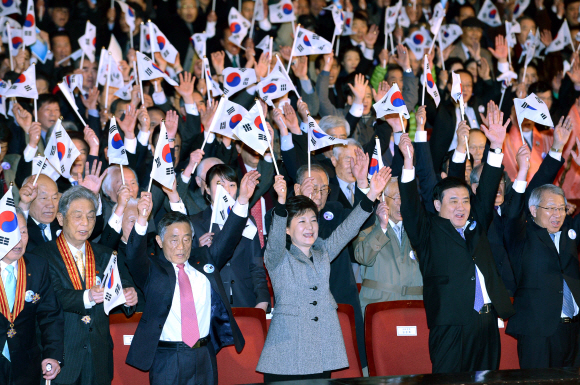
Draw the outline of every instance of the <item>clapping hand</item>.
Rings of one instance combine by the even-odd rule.
[[[254,170],[253,171],[247,172],[242,179],[240,183],[238,198],[238,202],[241,204],[248,204],[259,182],[258,178],[262,175],[258,171]]]
[[[77,180],[78,184],[90,190],[97,196],[99,195],[99,191],[101,187],[103,180],[107,173],[108,169],[107,169],[100,175],[101,170],[102,162],[99,161],[97,167],[97,160],[95,160],[90,171],[89,170],[89,162],[87,161],[85,165],[85,175],[84,179],[81,173],[77,173]]]
[[[372,176],[370,184],[370,189],[367,195],[367,197],[373,201],[375,201],[378,197],[384,190],[391,177],[392,172],[390,167],[384,167]]]

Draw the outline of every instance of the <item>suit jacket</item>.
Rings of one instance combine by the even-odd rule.
[[[84,290],[75,290],[54,237],[54,240],[37,247],[33,252],[48,261],[51,280],[56,296],[64,311],[64,324],[66,331],[64,338],[64,351],[67,364],[63,366],[58,378],[58,382],[71,383],[77,380],[81,372],[82,364],[85,359],[92,359],[96,384],[110,384],[113,377],[113,343],[109,329],[109,320],[104,311],[103,303],[97,304],[89,309],[85,309],[83,298]],[[110,248],[91,242],[91,246],[94,252],[96,276],[102,280],[104,271],[110,259],[112,252]],[[128,316],[134,312],[134,307],[130,308],[123,306],[124,311]],[[121,275],[121,281],[124,288],[128,288],[128,281]],[[86,316],[90,316],[90,322],[86,323],[81,320]],[[90,355],[88,349],[89,344],[91,351]]]
[[[268,286],[259,239],[256,233],[253,239],[249,239],[243,236],[236,246],[232,256],[220,271],[220,273],[225,291],[228,296],[229,302],[232,307],[255,307],[258,303],[265,302],[270,303],[270,296]],[[210,231],[210,227],[212,212],[212,208],[208,207],[203,211],[191,217],[195,232],[192,246],[195,248],[199,247],[199,237]],[[222,231],[217,224],[214,224],[212,230],[215,238]]]
[[[402,242],[400,246],[395,232],[389,224],[386,234],[381,227],[377,217],[373,226],[360,232],[358,238],[355,242],[355,260],[362,265],[362,278],[401,287],[406,286],[423,286],[423,281],[415,253],[412,249],[407,233],[403,231]],[[403,295],[402,292],[397,293],[381,291],[365,286],[364,281],[360,293],[360,300],[363,311],[369,303],[399,300],[423,300],[423,295]]]
[[[28,237],[29,237],[28,246],[27,246],[29,250],[33,250],[37,247],[42,245],[45,241],[42,235],[41,230],[37,223],[33,220],[31,215],[29,214],[27,219]],[[57,220],[55,219],[50,225],[50,229],[52,237],[52,240],[56,240],[57,236],[56,234],[58,230],[62,230]]]
[[[471,204],[469,223],[465,231],[465,241],[459,234],[449,220],[427,212],[421,203],[417,190],[416,178],[406,184],[399,181],[400,193],[402,199],[401,210],[404,226],[412,245],[417,252],[424,285],[424,300],[427,316],[427,321],[430,328],[436,325],[463,325],[469,322],[473,309],[475,294],[475,264],[479,268],[484,277],[488,294],[499,316],[504,319],[513,315],[514,311],[506,289],[497,271],[487,236],[488,229],[493,218],[493,208],[499,182],[502,175],[502,169],[485,164],[483,168],[477,193]]]
[[[129,237],[127,245],[127,264],[137,286],[143,290],[146,300],[145,309],[134,336],[127,358],[127,363],[137,368],[145,371],[149,370],[152,364],[163,328],[170,310],[176,283],[175,273],[172,263],[167,260],[163,254],[148,253],[146,236],[141,236],[133,229]],[[223,286],[220,271],[230,258],[240,240],[247,218],[242,218],[231,212],[222,230],[214,239],[211,247],[204,247],[193,249],[188,262],[209,280],[211,287],[211,306],[210,331],[209,335],[216,354],[224,346],[234,344],[238,352],[242,350],[245,341],[233,316],[227,295]],[[203,267],[208,264],[214,265],[215,269],[213,273],[207,273]]]
[[[286,233],[287,213],[284,205],[275,207],[270,234],[265,253],[265,261],[272,283],[276,299],[275,310],[264,347],[256,370],[265,373],[303,375],[338,369],[349,366],[336,309],[337,305],[329,289],[330,263],[339,255],[341,251],[355,236],[372,211],[372,202],[367,199],[359,204],[339,227],[326,239],[318,238],[311,249],[312,260],[293,245],[287,251],[286,246]]]
[[[26,292],[31,291],[40,297],[37,302],[25,301],[23,310],[16,318],[14,324],[15,335],[11,338],[7,338],[7,333],[10,325],[6,317],[0,316],[0,346],[4,347],[7,341],[10,354],[13,380],[13,385],[37,385],[41,380],[41,360],[51,358],[64,362],[64,318],[62,309],[58,302],[50,280],[48,263],[43,259],[30,253],[26,253],[18,262],[18,269],[22,267],[23,261],[26,266]],[[37,338],[37,323],[40,331],[40,342]]]

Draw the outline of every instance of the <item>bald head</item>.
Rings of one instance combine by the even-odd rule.
[[[40,174],[36,183],[37,191],[37,197],[31,202],[29,214],[32,218],[41,223],[48,224],[52,223],[55,219],[58,207],[59,197],[58,189],[56,183],[46,175]],[[30,183],[31,184],[34,182],[35,174],[26,179],[24,184]]]
[[[209,157],[202,160],[198,166],[195,179],[198,187],[202,188],[202,191],[205,191],[205,180],[207,172],[210,168],[217,164],[224,164],[224,162],[218,158],[213,157]]]

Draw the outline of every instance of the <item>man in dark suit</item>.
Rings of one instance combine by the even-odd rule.
[[[226,293],[229,293],[229,302],[232,307],[256,307],[267,311],[270,304],[270,296],[263,259],[257,232],[249,232],[250,229],[255,228],[255,220],[249,219],[254,226],[245,231],[231,258],[220,272]],[[237,196],[238,188],[238,178],[236,173],[230,166],[218,164],[210,168],[204,177],[206,182],[204,193],[210,196],[213,202],[215,202],[218,186],[221,185],[230,195],[234,200]],[[211,230],[213,206],[189,218],[194,226],[193,247],[211,246],[213,238],[222,231],[223,225],[214,222]]]
[[[497,272],[487,237],[487,230],[493,218],[494,202],[502,172],[501,164],[502,158],[501,149],[506,133],[507,124],[502,126],[503,114],[498,114],[490,120],[490,128],[484,130],[491,143],[491,150],[481,176],[481,182],[472,204],[470,200],[469,187],[464,180],[452,178],[443,179],[434,189],[433,199],[438,215],[429,214],[420,202],[413,164],[413,147],[407,133],[401,137],[399,148],[405,156],[403,172],[399,184],[402,201],[401,210],[404,226],[411,242],[416,251],[424,281],[424,300],[430,332],[429,339],[430,355],[434,373],[482,370],[494,370],[499,367],[500,351],[500,340],[496,317],[509,318],[514,312],[507,291]]]
[[[2,351],[0,358],[0,385],[16,384],[37,385],[41,380],[41,374],[45,380],[53,380],[60,371],[60,366],[64,360],[64,319],[62,309],[57,300],[50,280],[48,264],[44,259],[30,253],[25,253],[28,241],[27,222],[21,210],[17,209],[18,230],[21,235],[21,240],[0,262],[1,280],[6,296],[0,297],[0,309],[3,315],[0,319],[0,344]],[[14,314],[4,314],[4,300],[13,313]],[[37,340],[36,324],[39,325],[41,341]],[[20,278],[26,283],[18,291]],[[51,371],[46,370],[47,363],[51,365]],[[11,316],[15,317],[12,321],[8,320]]]
[[[580,268],[578,260],[578,246],[577,235],[580,231],[580,216],[573,219],[566,217],[566,199],[562,188],[549,184],[534,188],[527,201],[525,192],[519,191],[514,196],[512,209],[506,213],[507,218],[505,240],[516,281],[517,287],[514,298],[515,315],[509,322],[506,332],[518,339],[518,355],[521,368],[565,367],[578,365],[580,360],[578,352],[580,333],[578,302],[580,298]],[[541,166],[549,166],[545,160]],[[559,167],[551,167],[557,173]],[[559,162],[549,161],[557,166]],[[525,207],[526,203],[529,208],[529,214]]]
[[[191,384],[195,383],[218,384],[216,355],[223,346],[234,344],[239,352],[244,347],[244,340],[233,316],[219,271],[231,256],[240,239],[247,220],[248,203],[257,184],[258,172],[246,173],[240,184],[240,194],[222,230],[213,241],[212,246],[192,249],[193,227],[188,216],[178,213],[168,213],[158,224],[159,234],[155,238],[162,251],[161,255],[147,253],[146,236],[147,218],[152,209],[151,195],[144,192],[138,204],[138,218],[127,242],[127,264],[136,284],[145,292],[146,304],[142,318],[135,333],[127,359],[127,363],[149,373],[151,384]]]
[[[83,186],[75,186],[66,191],[60,199],[57,219],[63,230],[59,237],[36,248],[34,252],[47,260],[53,287],[59,301],[63,308],[66,332],[64,338],[64,347],[67,364],[54,382],[60,384],[87,384],[91,385],[110,384],[113,376],[113,347],[109,329],[109,320],[103,309],[104,289],[100,286],[104,271],[111,257],[112,249],[87,241],[95,227],[97,203],[96,195]],[[135,289],[127,285],[128,281],[121,275],[121,280],[126,301],[122,308],[127,315],[133,314],[137,300]]]

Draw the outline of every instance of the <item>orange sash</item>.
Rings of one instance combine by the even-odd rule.
[[[85,244],[85,252],[86,256],[85,261],[85,287],[83,287],[77,267],[73,256],[62,233],[57,239],[56,244],[65,264],[70,279],[75,290],[82,290],[89,289],[94,286],[96,277],[95,259],[93,251],[88,240]]]
[[[8,337],[12,338],[15,333],[14,328],[14,321],[19,314],[23,309],[25,301],[26,277],[26,266],[23,258],[20,258],[18,264],[18,273],[15,300],[12,313],[10,310],[7,297],[2,280],[0,280],[0,311],[10,323],[10,329],[8,332]]]

